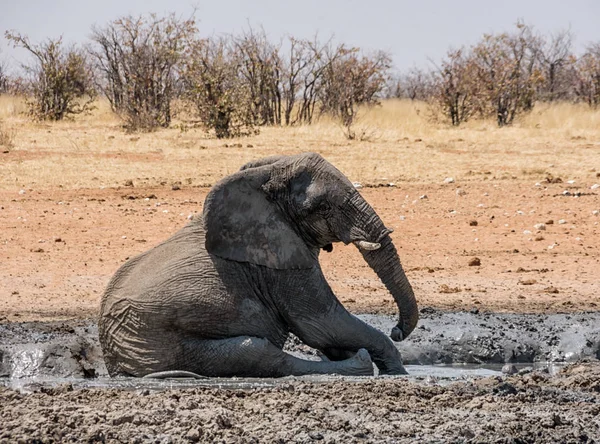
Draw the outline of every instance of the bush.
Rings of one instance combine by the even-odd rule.
[[[38,45],[32,44],[26,36],[7,31],[4,35],[17,47],[21,47],[29,51],[36,59],[36,65],[24,67],[30,76],[28,80],[30,95],[28,100],[29,114],[33,117],[40,120],[61,120],[68,116],[90,111],[96,95],[93,85],[93,77],[85,52],[75,47],[66,50],[62,44],[62,39],[50,39]]]
[[[256,116],[250,85],[241,75],[243,60],[240,53],[231,46],[231,39],[221,38],[204,40],[197,40],[190,47],[182,68],[183,94],[186,100],[193,104],[203,124],[210,130],[214,130],[217,138],[226,138],[239,136],[255,132]]]
[[[93,45],[90,49],[100,75],[100,88],[109,101],[113,110],[124,119],[128,128],[132,130],[151,130],[159,126],[168,127],[172,117],[171,103],[177,93],[177,68],[186,49],[188,40],[196,33],[195,21],[191,20],[182,20],[172,15],[160,18],[155,15],[134,17],[129,16],[118,19],[103,28],[93,28],[92,36]]]
[[[378,103],[379,96],[385,87],[388,79],[387,74],[391,64],[391,58],[384,52],[378,52],[371,56],[360,54],[359,50],[355,48],[349,49],[341,46],[332,54],[326,54],[328,62],[324,71],[320,97],[321,103],[321,111],[338,118],[345,130],[346,138],[355,140],[356,134],[353,128],[356,119],[359,106],[373,105]]]

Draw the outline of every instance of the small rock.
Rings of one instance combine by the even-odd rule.
[[[523,280],[518,282],[518,284],[522,285],[526,285],[527,286],[536,284],[538,282],[534,279],[526,279],[528,280]]]
[[[549,220],[548,220],[544,223],[547,225],[553,225],[554,223],[555,222],[551,219]]]
[[[127,180],[124,182],[124,186],[131,187],[135,186],[134,185],[133,181],[131,180]]]
[[[172,190],[174,191],[181,190],[181,187],[178,185],[176,184],[172,186]]]
[[[593,212],[592,210],[592,215],[598,216],[599,214],[600,216],[600,211],[598,210],[594,210]]]
[[[481,261],[480,258],[476,257],[474,257],[470,259],[468,263],[468,266],[479,266],[481,265]]]
[[[529,230],[524,230],[523,233],[525,235],[530,235],[533,233]]]
[[[562,219],[561,218],[558,222],[558,224],[566,224],[566,220]]]
[[[425,193],[424,195],[422,195],[418,198],[422,200],[424,199],[428,199],[428,197]]]
[[[353,185],[356,189],[358,189],[362,188],[362,184],[359,182],[354,182]]]
[[[463,196],[467,194],[467,192],[460,188],[459,187],[456,191],[456,195],[459,196]]]
[[[558,294],[559,292],[559,291],[556,287],[552,286],[549,286],[544,289],[545,292],[552,294]]]
[[[591,186],[590,189],[595,190],[599,188],[600,188],[600,184],[595,184]]]
[[[127,236],[124,235],[120,238],[124,239],[127,239]]]
[[[502,368],[502,373],[508,375],[512,375],[518,373],[518,371],[517,367],[513,364],[507,363]]]
[[[472,220],[469,222],[469,226],[478,226],[478,221],[476,220]]]
[[[575,182],[575,180],[570,180],[566,182],[569,184],[574,184]]]
[[[189,214],[187,217],[188,220],[192,220],[194,219],[194,215],[193,214]]]
[[[44,253],[45,251],[45,250],[41,248],[36,248],[38,249],[32,249],[29,251],[36,253]]]
[[[450,184],[448,183],[453,183],[455,182],[454,178],[450,177],[444,179],[444,183]]]
[[[324,438],[322,434],[318,432],[316,432],[312,431],[308,433],[309,437],[313,440],[323,440]]]
[[[565,196],[570,196],[572,195],[570,191],[566,190],[561,193]]]
[[[249,148],[253,148],[253,145],[251,144],[247,144],[247,146],[245,147]]]
[[[544,240],[544,237],[540,235],[537,236],[533,239],[536,241],[540,241]]]
[[[545,231],[546,229],[546,225],[543,223],[537,223],[539,224],[535,224],[534,227],[535,229],[541,231]]]
[[[191,442],[199,442],[200,440],[201,435],[199,429],[195,428],[192,428],[186,433],[185,438]]]

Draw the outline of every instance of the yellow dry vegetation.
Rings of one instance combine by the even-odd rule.
[[[23,98],[0,96],[0,119],[13,136],[12,147],[0,150],[0,189],[27,188],[91,188],[120,186],[130,179],[137,186],[152,186],[180,182],[194,186],[210,185],[249,160],[275,154],[290,154],[309,151],[319,152],[332,162],[352,180],[367,185],[396,183],[404,181],[432,183],[441,182],[447,177],[468,181],[498,179],[540,181],[548,175],[567,179],[589,178],[592,168],[600,169],[600,110],[595,111],[584,105],[564,104],[540,105],[509,128],[498,128],[493,121],[473,121],[458,128],[431,123],[425,104],[399,100],[385,101],[381,106],[363,110],[356,124],[357,140],[347,140],[341,127],[327,117],[310,126],[262,128],[257,136],[226,140],[213,139],[200,128],[193,128],[176,121],[171,128],[148,133],[126,133],[106,102],[100,101],[92,114],[61,122],[32,122],[23,114],[26,109]]]

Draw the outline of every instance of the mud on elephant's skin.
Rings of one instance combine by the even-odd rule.
[[[206,198],[203,214],[163,243],[125,263],[111,280],[102,298],[99,326],[100,340],[110,375],[142,376],[155,372],[178,370],[209,376],[277,376],[329,373],[348,375],[372,375],[374,362],[382,374],[405,374],[400,355],[390,338],[349,313],[336,298],[323,275],[318,259],[321,250],[331,251],[333,242],[354,243],[394,297],[399,309],[399,322],[390,335],[396,341],[406,338],[417,325],[418,311],[415,298],[390,237],[391,232],[343,174],[319,155],[310,154],[270,157],[246,164],[241,170],[216,184]],[[318,362],[301,360],[283,352],[282,347],[291,331],[309,346],[322,351],[324,359]]]

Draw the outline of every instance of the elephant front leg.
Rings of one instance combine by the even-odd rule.
[[[334,362],[322,361],[310,361],[297,358],[284,352],[267,339],[247,336],[240,336],[226,339],[211,340],[185,339],[182,344],[182,355],[178,363],[174,364],[177,370],[191,371],[200,375],[226,377],[231,376],[254,377],[280,377],[292,375],[298,376],[312,374],[337,374],[349,376],[368,376],[373,375],[373,365],[368,352],[363,349],[359,350],[346,360]]]
[[[380,374],[408,374],[402,363],[401,355],[391,340],[383,333],[367,324],[351,314],[339,304],[329,314],[308,320],[296,322],[293,329],[295,334],[308,345],[321,350],[326,357],[333,361],[338,361],[346,359],[362,348],[366,349],[379,370]]]

